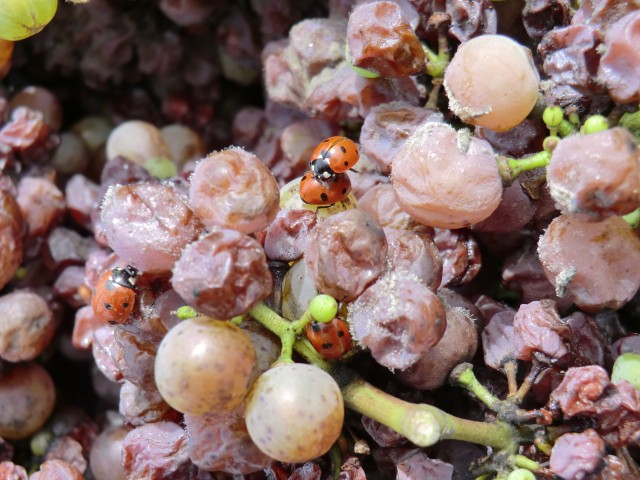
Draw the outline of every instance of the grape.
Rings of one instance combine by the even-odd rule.
[[[426,123],[419,128],[405,143],[395,156],[392,165],[393,173],[392,184],[399,204],[406,212],[419,222],[429,226],[445,228],[460,228],[477,223],[487,218],[498,207],[502,194],[502,183],[492,148],[486,141],[470,136],[468,131],[457,132],[446,124],[434,123]]]
[[[415,231],[390,228],[384,228],[388,246],[387,261],[387,272],[394,271],[406,271],[416,276],[430,289],[435,292],[439,288],[442,277],[442,260],[432,236],[428,234]]]
[[[621,381],[625,380],[632,384],[636,389],[640,390],[640,354],[634,353],[624,353],[617,358],[614,364],[611,379],[612,383],[616,384]]]
[[[0,80],[4,79],[11,69],[14,47],[14,41],[5,40],[0,38]]]
[[[575,215],[561,215],[554,220],[539,241],[538,252],[547,277],[554,285],[559,296],[566,295],[582,309],[588,312],[595,312],[607,307],[614,309],[619,308],[631,299],[640,286],[640,240],[627,223],[619,217],[611,217],[601,222],[592,222]]]
[[[257,156],[238,148],[232,148],[218,152],[214,152],[198,163],[192,175],[189,193],[190,204],[195,213],[209,229],[215,226],[235,229],[245,233],[253,233],[268,226],[277,214],[279,203],[279,188],[273,175]]]
[[[309,305],[309,311],[314,320],[319,322],[326,323],[332,321],[337,314],[338,308],[338,304],[334,298],[328,295],[317,295],[312,299]]]
[[[15,198],[11,193],[0,188],[0,289],[4,288],[6,284],[10,282],[22,262],[23,256],[23,243],[21,239],[22,234],[23,218],[18,204]]]
[[[71,131],[80,136],[92,154],[95,154],[100,148],[104,146],[113,127],[110,121],[104,117],[95,115],[97,116],[86,116],[71,126]]]
[[[13,41],[22,40],[38,33],[51,21],[56,12],[58,4],[57,0],[4,0],[0,5],[0,38]]]
[[[553,152],[551,162],[547,168],[547,179],[551,194],[562,213],[587,213],[597,219],[613,215],[622,215],[631,212],[640,206],[640,152],[631,134],[625,128],[618,127],[586,135],[572,136],[561,140]]]
[[[271,457],[283,462],[304,462],[320,456],[327,452],[337,439],[342,428],[344,412],[343,399],[338,385],[329,374],[312,365],[291,363],[275,367],[262,374],[255,383],[247,400],[245,418],[249,434],[258,448]]]
[[[171,152],[162,135],[159,129],[153,125],[142,121],[134,120],[123,123],[114,129],[110,134],[107,140],[106,145],[107,159],[112,160],[118,156],[122,156],[136,164],[144,167],[147,161],[157,159],[171,159]]]
[[[125,480],[126,478],[124,469],[121,464],[121,452],[122,442],[129,430],[128,428],[114,425],[102,431],[93,443],[90,453],[90,467],[93,474],[97,480]]]
[[[192,160],[198,160],[205,156],[206,153],[204,143],[200,135],[192,129],[186,126],[178,124],[174,124],[163,127],[160,132],[171,153],[170,157],[179,170],[186,162]]]
[[[561,436],[555,443],[551,452],[550,465],[550,469],[554,474],[566,479],[576,479],[583,478],[590,473],[596,471],[602,463],[606,450],[606,445],[602,438],[592,428],[579,433],[568,433]]]
[[[42,236],[48,232],[51,228],[59,222],[64,214],[65,202],[63,193],[57,188],[53,182],[45,178],[27,177],[23,177],[18,184],[18,193],[16,200],[20,208],[22,215],[28,226],[29,236],[33,237],[38,236]]]
[[[41,114],[44,122],[51,130],[58,131],[61,129],[63,122],[63,109],[60,101],[52,92],[45,88],[38,86],[29,86],[16,93],[12,98],[9,107],[12,111],[21,106],[26,107]]]
[[[309,305],[312,299],[319,293],[313,279],[309,274],[307,270],[306,262],[302,261],[298,261],[288,270],[284,277],[282,285],[282,313],[284,317],[290,320],[295,320],[301,317]]]
[[[499,35],[484,35],[472,39],[462,44],[459,48],[445,71],[444,84],[449,100],[449,108],[465,122],[498,131],[505,131],[514,127],[527,117],[537,100],[539,77],[537,70],[533,64],[531,51],[507,37]]]
[[[55,391],[53,382],[47,371],[35,362],[17,364],[3,373],[0,379],[0,404],[4,406],[0,411],[0,436],[9,440],[26,438],[40,429],[52,412],[55,402]]]
[[[83,480],[83,475],[74,465],[62,460],[55,459],[53,460],[48,460],[40,465],[40,469],[32,474],[29,478],[31,480],[45,480],[54,479],[77,480]]]
[[[246,396],[254,378],[256,355],[253,345],[245,333],[233,324],[204,317],[197,317],[182,322],[170,330],[160,344],[156,358],[155,369],[155,378],[158,389],[166,402],[178,411],[192,415],[202,415],[208,413],[218,414],[227,412],[237,407]]]
[[[323,219],[340,212],[356,208],[357,203],[355,198],[351,192],[345,199],[328,206],[313,205],[303,202],[299,193],[299,189],[300,177],[291,181],[282,187],[280,191],[280,208],[294,210],[305,209],[315,211],[318,219]]]
[[[66,132],[60,136],[60,143],[50,163],[55,170],[63,175],[71,175],[82,172],[86,169],[89,163],[89,152],[84,142],[76,133]]]

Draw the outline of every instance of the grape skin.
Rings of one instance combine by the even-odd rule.
[[[254,442],[263,452],[279,461],[297,463],[313,459],[326,453],[338,437],[342,427],[344,412],[343,400],[339,387],[330,375],[314,366],[306,364],[285,364],[273,368],[262,375],[255,384],[247,400],[245,418],[249,434]]]
[[[178,411],[192,415],[201,415],[209,413],[225,413],[235,408],[242,402],[249,390],[255,366],[256,354],[252,343],[245,333],[233,324],[204,317],[197,317],[183,322],[170,330],[160,345],[155,362],[155,378],[158,389],[166,402]]]

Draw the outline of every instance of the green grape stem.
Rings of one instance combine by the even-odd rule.
[[[639,208],[634,211],[626,215],[622,216],[623,220],[628,223],[631,227],[632,229],[636,229],[640,227],[640,208]]]
[[[421,447],[431,446],[441,440],[448,439],[460,440],[490,446],[496,449],[515,449],[519,438],[518,434],[514,427],[502,421],[491,423],[480,422],[462,419],[452,416],[433,406],[424,404],[413,404],[394,397],[376,388],[363,380],[357,379],[349,382],[342,390],[345,405],[349,408],[373,419],[391,428],[402,435],[415,444]]]
[[[539,471],[541,467],[538,463],[532,460],[527,457],[522,455],[516,454],[511,457],[512,462],[513,466],[526,469],[535,472]]]
[[[496,156],[501,177],[504,185],[509,185],[515,181],[521,173],[538,168],[544,168],[551,162],[551,153],[546,151],[541,151],[531,156],[520,159],[517,159],[501,155]]]

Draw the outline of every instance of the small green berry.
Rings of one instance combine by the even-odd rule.
[[[551,107],[546,107],[543,113],[542,118],[547,127],[554,128],[559,126],[564,118],[564,114],[562,108],[555,106]]]
[[[608,121],[605,116],[599,115],[594,115],[587,118],[582,126],[581,131],[584,134],[589,134],[598,132],[609,128]]]
[[[348,45],[345,43],[345,58],[348,65],[354,72],[363,77],[372,79],[374,78],[378,78],[381,76],[378,73],[353,65],[350,60],[349,53]]]
[[[165,179],[173,177],[177,174],[177,170],[175,165],[170,159],[166,158],[154,158],[149,160],[145,163],[144,167],[151,175],[159,179]]]
[[[176,316],[181,320],[184,320],[197,317],[198,313],[193,307],[186,305],[185,306],[179,307],[176,312]]]
[[[311,301],[309,307],[309,312],[313,319],[319,322],[324,323],[329,322],[335,318],[337,314],[338,306],[337,302],[332,296],[322,294],[314,297]]]
[[[509,473],[507,480],[535,480],[535,474],[529,470],[520,468]]]
[[[611,377],[612,383],[616,384],[623,380],[625,380],[632,384],[636,389],[640,390],[640,354],[634,353],[624,353],[617,358],[614,364]]]
[[[30,448],[33,454],[37,456],[43,456],[46,452],[53,438],[52,433],[46,430],[41,430],[32,436],[30,443]]]

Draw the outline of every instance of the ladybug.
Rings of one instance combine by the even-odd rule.
[[[95,315],[101,320],[108,323],[125,323],[132,312],[134,307],[136,294],[134,288],[139,275],[138,270],[129,265],[123,268],[116,268],[105,273],[98,281],[92,293],[91,304]]]
[[[324,358],[331,359],[339,359],[350,350],[352,345],[350,333],[346,322],[337,317],[330,322],[324,323],[313,321],[306,325],[306,334],[312,345]]]
[[[359,153],[356,144],[351,140],[345,137],[339,136],[334,136],[322,141],[315,149],[312,154],[310,164],[312,170],[315,176],[326,180],[339,173],[343,173],[355,166],[359,159]]]
[[[351,190],[351,182],[347,174],[343,173],[334,175],[326,180],[314,175],[313,170],[308,170],[300,181],[299,191],[301,199],[307,204],[316,205],[330,205],[345,199]]]

